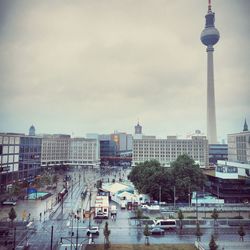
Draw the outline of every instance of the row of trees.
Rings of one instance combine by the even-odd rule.
[[[155,200],[159,200],[168,202],[173,200],[176,192],[176,200],[187,201],[189,196],[192,191],[196,191],[201,189],[204,185],[206,178],[202,171],[196,163],[187,155],[180,155],[176,161],[172,162],[170,168],[162,167],[159,162],[155,160],[147,161],[143,163],[140,163],[133,168],[128,177],[135,186],[140,193],[144,193],[149,195]]]

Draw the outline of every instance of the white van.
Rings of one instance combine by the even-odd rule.
[[[155,227],[159,227],[159,228],[167,230],[168,229],[176,229],[176,220],[170,219],[166,219],[168,220],[157,220],[155,223]]]
[[[112,215],[117,215],[117,210],[116,205],[111,205],[110,212],[112,217]]]
[[[121,209],[126,209],[126,201],[122,200],[120,206],[121,204]]]

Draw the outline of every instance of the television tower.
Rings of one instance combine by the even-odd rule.
[[[213,45],[215,45],[219,40],[220,36],[219,31],[215,28],[214,24],[215,20],[215,14],[211,9],[211,0],[208,0],[208,11],[205,17],[206,18],[206,22],[205,27],[201,34],[201,42],[205,45],[207,46],[207,102],[207,135],[209,144],[216,144],[217,142],[216,118],[215,105],[214,82],[214,77],[213,56],[213,52],[214,50]]]

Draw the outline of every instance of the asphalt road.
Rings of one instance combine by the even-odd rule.
[[[30,249],[50,249],[51,243],[51,230],[53,225],[53,246],[55,247],[64,246],[64,250],[67,244],[69,250],[72,241],[73,245],[76,241],[75,237],[77,234],[77,220],[74,220],[73,229],[74,235],[71,239],[70,234],[71,228],[69,227],[70,213],[73,212],[80,208],[82,209],[88,205],[88,194],[84,200],[81,199],[81,193],[84,188],[93,189],[93,185],[100,175],[94,171],[86,171],[84,177],[83,174],[79,185],[78,181],[77,172],[74,188],[69,190],[68,196],[64,198],[63,208],[60,206],[54,214],[49,217],[48,214],[40,221],[37,219],[34,220],[34,230],[29,230],[19,243],[20,247],[26,244],[30,245]],[[111,243],[136,243],[143,244],[145,240],[143,233],[143,227],[138,227],[135,221],[129,219],[132,215],[132,211],[122,210],[118,209],[117,220],[103,220],[101,224],[99,224],[101,234],[93,239],[96,244],[103,244],[104,240],[103,231],[105,221],[108,221],[111,232],[110,239]],[[165,243],[192,243],[196,240],[195,233],[195,227],[190,226],[184,228],[180,234],[179,231],[167,231],[165,235],[161,236],[150,236],[150,241],[152,244]],[[210,241],[211,234],[215,234],[216,239],[222,242],[234,242],[235,244],[239,243],[239,236],[237,233],[238,227],[221,227],[216,228],[210,227],[201,229],[203,234],[201,240],[206,243]],[[89,239],[86,234],[86,229],[90,221],[81,219],[78,222],[78,243],[82,243],[86,245]],[[250,243],[250,230],[246,228],[245,242]],[[110,174],[103,178],[112,178],[112,174]],[[91,225],[95,225],[95,221],[91,221]],[[116,173],[117,178],[120,175]],[[62,241],[62,245],[58,244]]]

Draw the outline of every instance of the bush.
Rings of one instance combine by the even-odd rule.
[[[148,216],[143,216],[139,219],[149,219],[151,218]],[[130,219],[138,219],[136,216],[132,216],[134,217],[130,217]]]
[[[231,218],[233,219],[243,219],[243,216],[235,216],[233,217]]]

